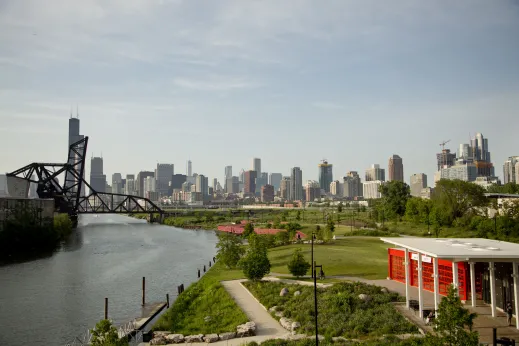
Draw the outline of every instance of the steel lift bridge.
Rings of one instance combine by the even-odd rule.
[[[88,136],[69,146],[67,163],[33,163],[7,174],[8,184],[17,185],[25,185],[27,190],[30,183],[36,183],[38,198],[55,200],[55,207],[58,212],[67,213],[76,228],[79,214],[123,214],[146,213],[152,215],[157,212],[162,218],[165,212],[150,200],[142,197],[122,194],[99,192],[95,191],[84,178]],[[87,187],[91,191],[82,195],[82,193]],[[62,182],[57,178],[64,174]]]

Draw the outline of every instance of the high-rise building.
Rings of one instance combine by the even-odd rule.
[[[142,171],[137,174],[136,185],[136,195],[142,197],[146,196],[145,195],[144,184],[144,180],[148,177],[154,177],[154,172],[148,171]]]
[[[191,160],[188,160],[187,163],[187,171],[186,173],[188,177],[192,177],[192,164]]]
[[[233,177],[227,178],[226,183],[226,188],[225,192],[229,194],[235,194],[239,193],[239,178],[235,176],[231,176]]]
[[[85,138],[80,133],[80,124],[79,115],[77,112],[76,118],[72,117],[72,113],[71,111],[69,122],[69,127],[68,146],[69,146]],[[71,186],[77,184],[77,179],[70,174],[64,174],[66,175],[64,183],[65,186]],[[75,155],[69,158],[69,162],[68,163],[73,165],[75,163],[79,160],[79,156]],[[84,196],[85,194],[85,184],[82,184],[82,188],[81,195]],[[85,171],[84,173],[83,179],[85,176]],[[68,153],[68,147],[67,150]]]
[[[92,157],[91,161],[90,180],[90,185],[94,191],[99,192],[106,192],[106,175],[103,174],[103,158],[99,157]]]
[[[218,183],[217,178],[214,178],[213,181],[213,190],[214,192],[218,190]]]
[[[209,192],[208,177],[205,177],[205,176],[201,174],[196,176],[196,180],[195,187],[196,185],[195,191],[198,192],[202,193],[202,197],[203,195],[205,200],[206,196],[207,198]]]
[[[245,176],[245,170],[242,168],[239,174],[239,183],[244,184],[245,180],[244,174]]]
[[[447,168],[453,166],[456,160],[456,154],[452,153],[451,153],[449,149],[443,149],[441,153],[437,153],[436,155],[437,161],[437,168],[439,172],[442,168]]]
[[[144,180],[144,196],[142,197],[146,197],[146,194],[149,192],[156,192],[156,179],[152,176],[147,176]]]
[[[330,185],[330,193],[335,196],[339,197],[343,197],[343,185],[340,181],[336,180],[337,181],[333,181]]]
[[[253,158],[252,161],[252,170],[256,172],[258,178],[259,176],[260,178],[261,170],[261,159],[259,158]]]
[[[225,179],[231,178],[232,176],[232,165],[231,167],[230,165],[225,167]]]
[[[467,160],[473,160],[472,148],[471,147],[469,144],[461,144],[459,145],[458,154],[458,159]]]
[[[256,188],[257,194],[261,191],[261,187],[268,184],[268,173],[266,172],[261,172],[258,176],[257,174],[256,183]]]
[[[519,156],[510,156],[505,162],[503,166],[503,182],[504,184],[511,183],[519,183],[516,176],[517,176],[517,172],[516,167],[519,162]]]
[[[393,155],[389,158],[388,169],[388,175],[389,181],[394,181],[392,180],[404,182],[403,164],[403,161],[401,157],[397,155]]]
[[[515,182],[519,184],[519,161],[518,161],[515,166]]]
[[[376,181],[367,181],[363,183],[363,194],[365,199],[377,199],[382,197],[381,193],[379,192],[379,188],[383,183],[383,182],[379,180],[374,180]]]
[[[360,176],[357,171],[348,171],[343,179],[343,197],[350,199],[354,199],[354,198],[363,196],[363,187]]]
[[[129,195],[136,195],[136,184],[135,179],[131,178],[127,178],[126,181],[125,187],[124,194]]]
[[[244,193],[246,194],[250,194],[254,195],[256,191],[256,181],[257,175],[256,177],[257,172],[253,170],[249,170],[244,172]]]
[[[488,149],[488,139],[484,138],[481,133],[477,133],[474,138],[470,139],[470,144],[461,144],[459,148],[458,158],[454,165],[459,165],[460,161],[466,164],[471,164],[473,163],[476,168],[477,176],[481,176],[494,177],[494,167],[491,161],[491,154]],[[459,171],[459,168],[453,171]]]
[[[174,174],[174,164],[165,164],[157,163],[155,171],[156,188],[155,191],[159,193],[160,196],[164,196],[168,195],[169,186],[171,181],[171,179]]]
[[[286,176],[284,177],[282,177],[282,179],[280,183],[280,197],[285,200],[290,200],[291,196],[291,178]]]
[[[280,188],[282,178],[282,174],[280,173],[270,173],[269,175],[269,179],[268,183],[273,186],[275,191],[278,191]]]
[[[261,187],[261,198],[262,202],[270,202],[274,201],[274,187],[271,185],[267,184]]]
[[[121,173],[115,173],[113,174],[112,175],[112,193],[122,194],[123,192],[123,186],[122,181],[123,181]]]
[[[321,189],[325,191],[326,192],[330,192],[330,185],[333,180],[333,165],[328,163],[326,160],[323,160],[321,164],[318,165],[319,175],[319,182]]]
[[[365,175],[365,180],[366,182],[371,181],[385,181],[385,170],[381,168],[379,164],[373,164],[371,167],[366,170]]]
[[[489,151],[488,150],[488,139],[484,138],[482,134],[481,133],[477,133],[473,139],[471,139],[471,143],[472,153],[474,161],[478,161],[491,162],[491,155]]]
[[[305,200],[308,202],[312,202],[316,199],[320,199],[321,197],[321,187],[319,182],[310,180],[306,183],[305,188]]]
[[[469,182],[474,182],[478,176],[478,170],[475,163],[470,162],[458,161],[453,167],[445,168],[440,170],[440,175],[441,179],[457,180],[457,179]]]
[[[413,174],[410,179],[410,191],[412,196],[416,197],[420,197],[422,189],[426,188],[427,186],[427,175],[423,173],[418,173],[420,174]]]
[[[171,178],[171,189],[180,189],[182,188],[182,184],[187,181],[186,180],[187,176],[183,174],[174,174]]]
[[[291,185],[290,190],[290,199],[291,201],[295,201],[302,200],[303,198],[302,174],[301,168],[297,167],[293,167],[291,170],[291,176],[290,181]]]

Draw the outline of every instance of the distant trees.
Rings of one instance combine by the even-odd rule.
[[[407,202],[410,197],[410,187],[406,183],[399,181],[390,181],[379,186],[379,191],[382,195],[382,202],[378,205],[383,211],[384,217],[390,219],[396,219],[404,216],[406,210],[406,206]]]
[[[464,216],[468,213],[477,214],[476,208],[482,207],[487,205],[487,200],[484,195],[485,191],[481,186],[469,182],[458,180],[451,180],[441,179],[436,185],[433,195],[433,201],[435,210],[446,225],[451,225],[456,218],[460,218]]]

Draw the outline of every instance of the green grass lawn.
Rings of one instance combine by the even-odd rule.
[[[382,279],[387,277],[387,249],[389,245],[382,242],[377,238],[371,237],[350,237],[346,239],[339,239],[328,244],[314,245],[314,259],[318,265],[323,265],[326,276],[334,275],[362,277],[368,279]],[[269,249],[269,257],[271,264],[271,272],[276,273],[288,274],[287,264],[290,260],[294,249],[301,248],[306,260],[311,261],[311,244],[298,244]]]
[[[318,312],[319,334],[329,337],[343,336],[349,338],[365,338],[393,334],[415,333],[418,329],[398,314],[391,303],[400,300],[397,293],[383,293],[380,287],[357,282],[355,283],[339,283],[325,289],[318,289]],[[283,316],[301,323],[301,327],[296,332],[310,335],[315,334],[314,319],[314,310],[313,287],[298,285],[288,285],[281,283],[261,281],[257,282],[244,282],[244,286],[268,309],[275,306],[277,312],[282,312]],[[288,287],[289,294],[283,297],[280,296],[280,292],[283,287]],[[361,293],[369,296],[370,300],[364,301],[358,297]],[[299,296],[294,295],[295,290],[301,292]],[[272,313],[274,318],[279,319],[279,317]]]

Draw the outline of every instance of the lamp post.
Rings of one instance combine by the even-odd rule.
[[[313,271],[314,283],[314,308],[315,324],[316,342],[316,346],[320,345],[319,344],[318,329],[318,313],[317,292],[317,284],[316,280],[317,274],[317,270],[318,266],[322,272],[322,265],[317,265],[314,261],[313,263],[313,267],[314,267]]]
[[[311,274],[313,278],[314,276],[314,246],[315,232],[312,232],[311,237],[311,261],[312,267]]]

